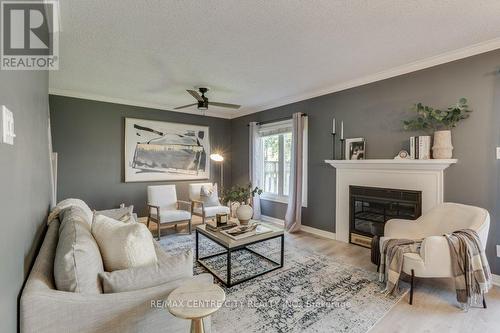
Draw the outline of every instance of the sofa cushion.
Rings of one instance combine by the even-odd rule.
[[[189,211],[181,210],[171,210],[167,208],[160,208],[160,222],[162,223],[166,223],[178,221],[186,221],[191,219],[191,214]],[[151,216],[156,219],[157,219],[156,209],[153,209],[152,212]]]
[[[75,292],[87,294],[97,294],[102,293],[101,283],[98,274],[104,271],[101,255],[98,246],[91,233],[90,226],[87,221],[87,212],[77,206],[72,206],[61,211],[59,215],[61,223],[59,229],[59,237],[54,262],[54,277],[56,288],[62,291]]]
[[[109,272],[104,272],[99,274],[102,282],[104,293],[113,293],[130,291],[153,287],[161,284],[180,279],[187,279],[193,277],[193,255],[191,250],[172,256],[160,253],[157,249],[158,262],[150,265]]]
[[[133,215],[133,210],[134,206],[133,205],[126,207],[122,207],[114,209],[103,210],[99,211],[95,211],[95,213],[103,215],[111,218],[117,220],[124,222],[136,222],[136,221]]]
[[[54,220],[59,218],[62,222],[62,218],[58,215],[65,209],[75,206],[81,209],[84,214],[85,220],[90,227],[92,223],[93,212],[83,200],[79,199],[70,198],[60,201],[56,206],[50,213],[47,219],[47,224],[50,224]]]
[[[157,262],[157,258],[151,233],[145,225],[141,223],[124,223],[102,215],[94,214],[94,220],[92,226],[92,233],[99,247],[103,260],[105,270],[109,272],[113,271],[153,264]]]

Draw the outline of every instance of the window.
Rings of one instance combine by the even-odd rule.
[[[261,174],[260,179],[260,186],[263,190],[262,199],[280,202],[287,202],[290,189],[289,183],[290,179],[292,144],[292,124],[291,120],[278,122],[261,125],[259,129],[261,156],[261,165],[259,169]],[[307,169],[304,167],[304,186],[303,205],[306,206],[307,187],[305,186],[307,182]],[[307,131],[305,128],[304,139],[304,166],[307,166]]]
[[[262,137],[263,155],[263,170],[264,174],[262,178],[263,180],[263,189],[265,193],[280,197],[284,197],[288,196],[289,192],[290,163],[291,155],[291,132],[272,135]]]

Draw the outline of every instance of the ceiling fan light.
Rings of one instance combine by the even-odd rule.
[[[198,110],[208,110],[208,101],[206,100],[204,101],[198,101]]]

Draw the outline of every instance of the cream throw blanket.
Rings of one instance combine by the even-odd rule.
[[[397,294],[399,292],[398,285],[403,264],[403,257],[405,253],[419,253],[422,241],[421,240],[399,239],[390,239],[384,242],[379,273],[379,279],[381,282],[386,281],[386,287],[383,292],[387,295]]]
[[[478,301],[492,287],[492,278],[488,262],[482,246],[479,237],[475,231],[470,229],[464,229],[446,235],[450,249],[451,260],[457,297],[457,301],[469,307],[473,303],[478,303]]]

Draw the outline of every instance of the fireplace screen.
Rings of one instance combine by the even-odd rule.
[[[391,219],[417,219],[421,214],[421,191],[402,190],[370,187],[350,186],[350,242],[359,245],[367,247],[371,247],[371,240],[373,236],[383,236],[385,222]]]

